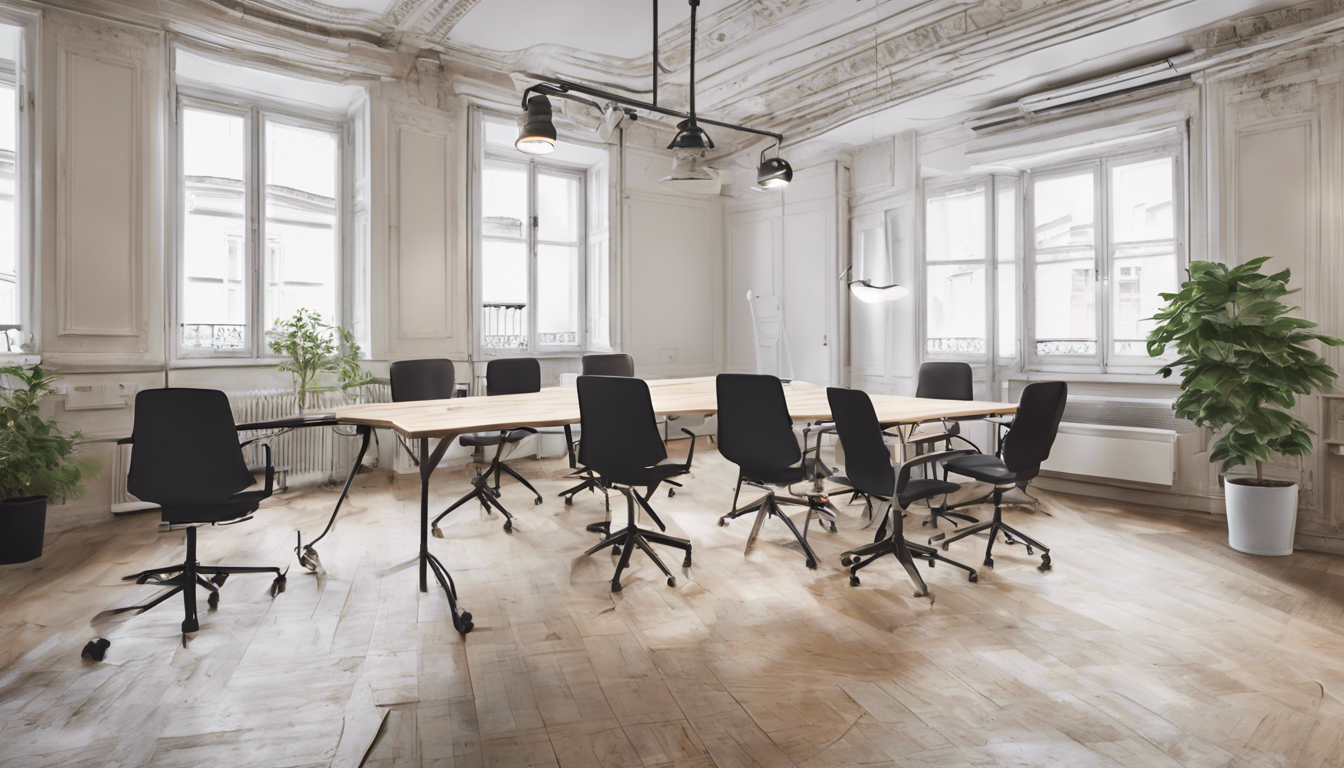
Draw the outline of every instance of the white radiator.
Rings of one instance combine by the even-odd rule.
[[[1139,427],[1063,422],[1053,445],[1049,459],[1042,464],[1042,470],[1086,477],[1112,479],[1171,487],[1174,482],[1177,432],[1173,430]]]
[[[332,427],[314,427],[295,430],[265,441],[271,446],[274,465],[283,472],[285,485],[314,485],[345,478],[358,451],[360,441],[355,437],[340,435]],[[235,422],[239,424],[284,418],[298,413],[293,390],[250,390],[225,393],[229,396]],[[118,446],[114,453],[112,509],[115,513],[150,507],[126,492],[126,479],[132,446]],[[326,412],[353,402],[342,392],[328,392],[317,395],[317,403],[309,407],[309,412]],[[384,385],[365,386],[362,402],[390,402],[390,389]],[[254,443],[243,450],[248,465],[260,465],[265,457],[259,443]],[[240,441],[258,437],[263,433],[239,432]],[[340,427],[341,432],[352,433],[354,428]]]

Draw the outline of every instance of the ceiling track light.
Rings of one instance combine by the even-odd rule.
[[[540,81],[524,90],[522,101],[523,114],[519,119],[519,135],[515,145],[520,151],[530,154],[548,154],[554,150],[557,137],[549,98],[561,98],[596,106],[588,97],[620,105],[632,120],[635,116],[633,109],[678,118],[677,132],[667,149],[674,150],[706,151],[715,148],[715,144],[700,124],[709,125],[774,139],[775,157],[767,159],[763,150],[757,176],[758,185],[767,189],[776,189],[787,185],[792,180],[792,167],[777,154],[784,138],[781,134],[735,124],[699,117],[695,108],[695,56],[697,29],[697,10],[701,0],[688,0],[691,11],[689,111],[685,113],[658,105],[658,33],[657,24],[658,0],[653,0],[653,80],[652,103],[640,101],[607,91],[555,77],[530,73],[524,76]]]

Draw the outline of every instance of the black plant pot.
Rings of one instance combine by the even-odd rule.
[[[0,499],[0,565],[20,563],[37,559],[42,554],[47,502],[45,495]]]

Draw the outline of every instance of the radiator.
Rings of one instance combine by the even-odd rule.
[[[316,485],[345,477],[358,451],[360,440],[336,432],[352,433],[354,428],[315,427],[295,430],[264,441],[271,446],[273,462],[285,485]],[[236,424],[264,421],[292,416],[297,412],[293,390],[274,389],[227,392]],[[129,468],[132,445],[116,447],[113,458],[113,489],[112,508],[115,513],[152,507],[140,501],[126,491],[126,476]],[[330,411],[354,401],[341,392],[327,392],[317,395],[317,403],[309,407],[310,412]],[[360,402],[390,402],[390,389],[385,385],[364,386]],[[260,466],[265,457],[258,442],[244,448],[244,456],[249,465]],[[263,435],[256,432],[239,432],[240,440],[248,440]]]
[[[1170,429],[1062,422],[1049,459],[1042,464],[1042,470],[1079,476],[1119,480],[1170,487],[1174,483],[1177,431]]]

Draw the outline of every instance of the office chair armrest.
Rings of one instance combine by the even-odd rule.
[[[920,455],[902,463],[900,467],[897,488],[904,488],[909,479],[911,470],[916,467],[945,461],[962,456],[976,455],[980,452],[969,449],[954,449],[939,452]]]
[[[264,454],[265,472],[265,479],[264,492],[268,498],[273,492],[273,487],[275,471],[272,458],[272,451],[271,446],[267,443],[262,443],[261,446]]]
[[[697,439],[696,434],[687,428],[681,428],[681,431],[690,437],[691,442],[685,466],[688,468],[691,466],[695,450]]]
[[[518,433],[524,436],[538,433],[535,428],[527,427],[521,427],[519,428],[513,428],[505,431],[505,440],[512,441]]]

